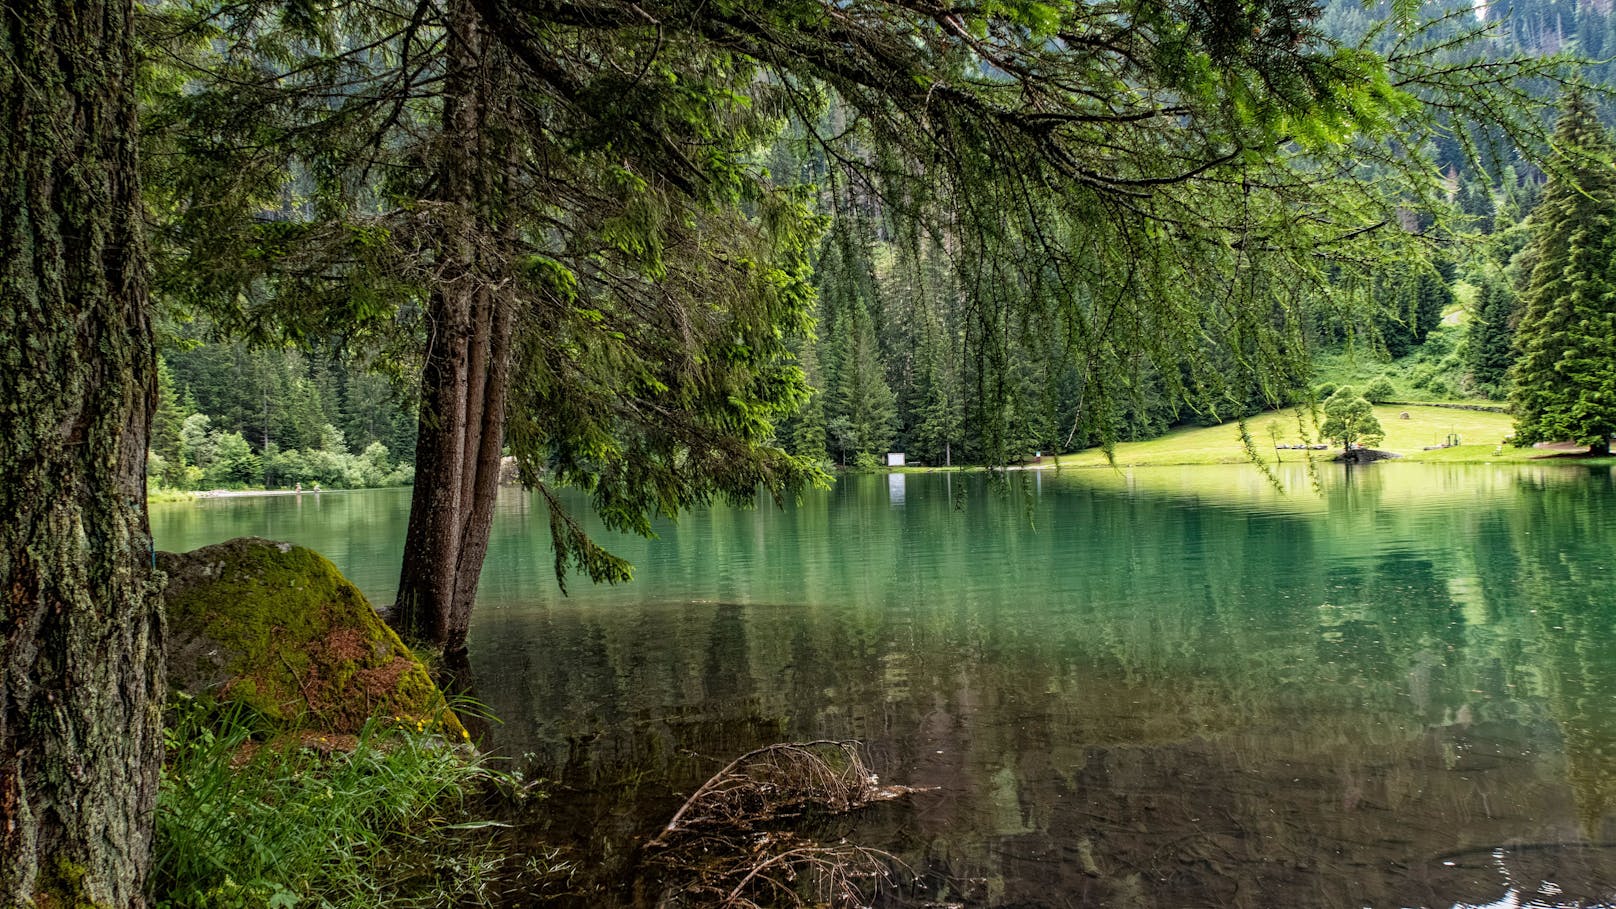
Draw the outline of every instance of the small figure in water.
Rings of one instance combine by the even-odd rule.
[[[318,482],[314,482],[312,486],[312,490],[315,495],[319,495],[321,491],[320,485]]]
[[[302,495],[302,490],[301,481],[295,483],[294,491],[296,495]]]

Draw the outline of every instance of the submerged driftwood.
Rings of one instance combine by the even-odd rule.
[[[905,786],[882,786],[863,760],[856,742],[827,740],[769,745],[738,757],[701,786],[680,807],[660,833],[646,844],[646,870],[655,872],[662,889],[657,907],[716,906],[725,909],[758,909],[765,906],[867,906],[874,893],[895,884],[901,863],[888,852],[845,842],[825,844],[782,827],[782,822],[814,814],[839,815],[918,791]]]

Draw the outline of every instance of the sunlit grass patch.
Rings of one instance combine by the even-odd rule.
[[[1503,413],[1417,405],[1384,405],[1373,409],[1385,432],[1385,439],[1374,447],[1417,460],[1467,461],[1528,460],[1543,452],[1503,445],[1502,454],[1493,454],[1513,429],[1512,417]],[[1115,447],[1114,462],[1118,467],[1139,466],[1204,465],[1248,463],[1249,458],[1240,439],[1238,422],[1215,426],[1180,429],[1148,441],[1120,443]],[[1304,409],[1299,420],[1294,408],[1266,413],[1248,419],[1247,428],[1264,462],[1291,463],[1308,459],[1327,460],[1339,454],[1339,447],[1310,451],[1275,447],[1280,444],[1290,446],[1318,441],[1316,428]],[[1092,449],[1059,458],[1061,468],[1101,467],[1111,465],[1101,450]],[[1427,451],[1428,446],[1440,446],[1452,436],[1461,443],[1457,447]]]
[[[1408,456],[1411,460],[1423,462],[1466,463],[1489,462],[1525,462],[1543,458],[1546,452],[1530,448],[1517,448],[1508,444],[1482,444],[1480,445],[1461,445],[1444,449],[1414,452]]]
[[[1461,447],[1485,446],[1489,452],[1513,433],[1513,421],[1509,414],[1495,412],[1413,405],[1383,405],[1374,408],[1376,416],[1386,433],[1385,440],[1374,447],[1400,453],[1407,457],[1421,456],[1427,446],[1441,445],[1451,437],[1456,437]],[[1408,420],[1400,418],[1403,413],[1409,414]]]

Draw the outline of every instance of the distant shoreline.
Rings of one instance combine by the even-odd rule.
[[[196,491],[190,493],[191,497],[198,499],[255,497],[262,496],[287,496],[320,495],[328,493],[342,492],[348,490],[328,489],[315,490],[311,489],[297,490],[280,489],[272,490],[237,490],[215,489],[216,490]]]

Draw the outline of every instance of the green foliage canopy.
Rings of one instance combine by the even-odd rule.
[[[1351,386],[1341,386],[1322,404],[1326,418],[1320,429],[1322,436],[1339,442],[1344,449],[1350,450],[1357,444],[1369,446],[1379,443],[1384,437],[1384,430],[1374,414],[1371,403]]]
[[[1503,386],[1513,359],[1513,322],[1516,311],[1516,300],[1514,292],[1497,268],[1484,267],[1477,281],[1477,296],[1468,329],[1467,363],[1473,380],[1484,393],[1496,395]]]

